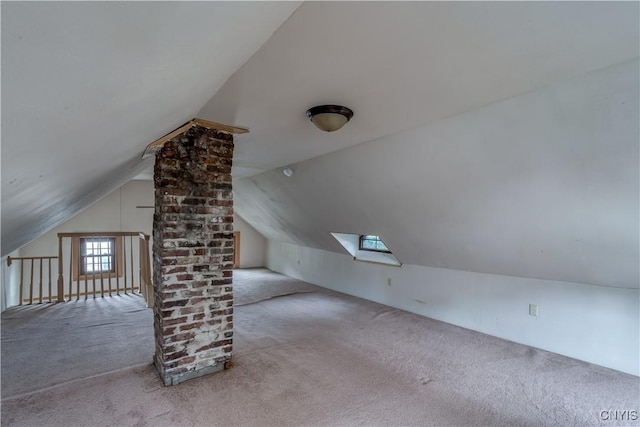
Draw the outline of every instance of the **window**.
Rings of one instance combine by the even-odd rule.
[[[73,264],[72,274],[73,280],[77,280],[95,277],[96,278],[105,277],[103,278],[121,276],[122,250],[122,238],[118,236],[98,235],[97,236],[77,237],[73,237],[72,242],[72,248]]]
[[[360,235],[360,241],[359,248],[360,250],[380,252],[391,253],[387,247],[384,243],[379,236],[373,235]]]
[[[103,273],[115,273],[115,256],[116,240],[114,236],[110,238],[80,238],[80,275]]]

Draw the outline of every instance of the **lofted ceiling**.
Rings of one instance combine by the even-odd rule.
[[[402,263],[415,265],[624,288],[639,288],[640,258],[639,142],[640,138],[639,67],[636,59],[433,123],[294,164],[292,177],[287,177],[278,169],[237,180],[234,184],[235,210],[269,239],[346,254],[330,233],[378,234]]]
[[[308,2],[303,4],[255,55],[235,73],[197,115],[201,118],[249,127],[251,134],[237,138],[234,176],[248,176],[452,116],[547,86],[554,82],[634,58],[638,55],[638,7],[636,3],[576,2]],[[355,116],[346,128],[333,134],[322,133],[309,125],[305,112],[310,107],[327,103],[344,105],[354,110]]]
[[[345,253],[329,233],[379,234],[403,263],[469,271],[630,288],[639,287],[638,65],[639,39],[638,3],[576,2],[344,2],[303,4],[263,47],[238,70],[198,115],[250,127],[253,132],[236,140],[234,193],[236,211],[269,239]],[[306,120],[305,109],[322,103],[338,103],[352,108],[356,114],[350,123],[334,134],[321,133]],[[287,179],[277,167],[291,166],[295,175]]]
[[[242,64],[248,60],[301,3],[294,2],[2,2],[2,255],[6,254],[39,236],[121,185],[150,164],[140,160],[146,145],[191,119]]]
[[[340,252],[329,232],[380,233],[404,263],[637,288],[637,209],[639,4],[635,2],[306,2],[302,4],[266,2],[156,3],[2,3],[2,254],[28,242],[148,167],[139,157],[147,144],[194,117],[250,128],[251,133],[237,137],[233,174],[238,212],[267,237]],[[329,102],[353,108],[355,118],[340,131],[329,135],[314,128],[304,114],[309,107]],[[275,168],[291,165],[297,173],[288,181]]]

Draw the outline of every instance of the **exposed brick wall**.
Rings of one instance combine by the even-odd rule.
[[[227,368],[231,360],[233,315],[232,275],[233,259],[233,206],[231,169],[233,153],[233,135],[196,126],[168,142],[157,152],[154,172],[155,198],[153,263],[154,269],[154,318],[156,349],[154,363],[165,384],[170,385]]]

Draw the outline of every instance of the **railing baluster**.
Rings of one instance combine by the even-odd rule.
[[[117,256],[115,259],[116,266],[115,264],[116,284],[116,294],[120,296],[120,286],[119,288],[120,282],[120,276],[119,272],[121,271],[120,260]],[[120,242],[117,238],[116,240],[116,244],[117,246]],[[118,252],[117,250],[116,253]]]
[[[113,262],[113,264],[110,263],[109,267],[110,267],[107,275],[108,285],[109,295],[111,298],[112,294],[112,287],[111,283],[112,271],[111,271],[115,266],[115,261],[114,263],[115,258],[111,258],[111,262]],[[112,251],[115,255],[115,248],[116,247],[112,248]]]
[[[126,237],[123,237],[123,264],[124,284],[124,290],[125,296],[127,293],[127,262],[126,241]]]
[[[142,247],[142,243],[139,238],[138,241],[138,247],[139,245],[138,256],[139,265],[138,272],[138,277],[139,283],[140,293],[144,295],[142,287],[143,287],[142,282],[142,276],[143,260]]]
[[[73,291],[72,287],[73,281],[73,260],[74,256],[73,251],[73,245],[71,245],[69,259],[69,280],[68,285],[69,283],[69,291],[68,295],[69,297],[69,301],[71,301],[73,297]]]
[[[78,302],[80,299],[81,275],[81,267],[82,253],[81,248],[73,244],[73,238],[71,241],[71,252],[76,251],[77,257],[76,255],[75,269],[77,272],[75,279],[76,279],[77,289],[77,293],[76,293]],[[78,239],[78,244],[79,246],[82,240]],[[73,275],[73,267],[69,275]]]
[[[96,286],[97,274],[95,270],[96,268],[95,252],[96,242],[97,239],[98,243],[99,246],[99,239],[92,238],[91,241],[92,241],[92,245],[94,258],[92,258],[93,268],[92,274],[94,286]],[[103,287],[101,283],[100,293],[100,297],[104,297]]]
[[[95,272],[92,272],[92,285],[94,289],[94,296],[95,298],[96,282]],[[94,265],[93,258],[91,258],[92,260],[92,265]],[[93,239],[90,239],[91,242],[93,242]],[[88,275],[88,272],[87,273]]]
[[[89,298],[88,297],[88,276],[85,271],[84,277],[85,285],[85,299]],[[95,300],[95,286],[93,289],[93,297]]]
[[[144,296],[143,287],[144,271],[143,273],[144,260],[144,256],[142,247],[142,240],[141,242],[139,238],[138,241],[138,254],[139,266],[138,271],[139,289],[140,293]]]
[[[32,258],[31,260],[30,286],[29,295],[29,303],[30,305],[33,304],[33,285],[34,265],[34,261]]]
[[[104,296],[104,280],[102,266],[102,256],[100,256],[100,267],[99,265],[100,271],[100,278],[101,294],[102,299]]]
[[[23,305],[23,291],[24,279],[23,281],[24,273],[24,263],[22,259],[18,261],[20,261],[20,279],[19,298],[19,305]]]
[[[59,236],[58,255],[58,276],[57,287],[58,289],[57,302],[64,302],[64,293],[63,286],[64,288],[63,280],[64,282],[63,275],[63,255],[62,238],[63,237]]]
[[[78,257],[77,255],[78,260],[76,261],[76,265],[78,265],[78,273],[76,277],[76,282],[77,286],[76,293],[76,300],[79,302],[81,293],[80,289],[81,285],[80,271],[79,260],[81,259],[80,252],[78,252]]]
[[[48,302],[51,303],[52,301],[52,284],[51,280],[52,276],[52,270],[51,263],[52,259],[50,257],[48,260]]]
[[[140,242],[144,249],[144,266],[143,270],[144,282],[144,293],[143,293],[146,303],[149,308],[153,307],[153,293],[151,290],[150,263],[149,243],[150,243],[147,236],[143,235],[144,240]]]
[[[135,279],[134,272],[134,265],[133,244],[133,236],[129,236],[130,244],[130,251],[131,271],[131,292],[134,293],[134,277]]]
[[[39,303],[42,304],[43,302],[43,260],[44,259],[40,258],[39,274],[40,278],[39,285]]]

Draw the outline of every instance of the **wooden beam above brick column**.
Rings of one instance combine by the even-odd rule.
[[[241,134],[248,133],[249,129],[223,124],[219,123],[197,118],[195,118],[162,137],[151,143],[147,146],[142,156],[143,159],[153,155],[168,141],[180,135],[195,126],[199,126],[207,129],[211,129],[233,134]]]

